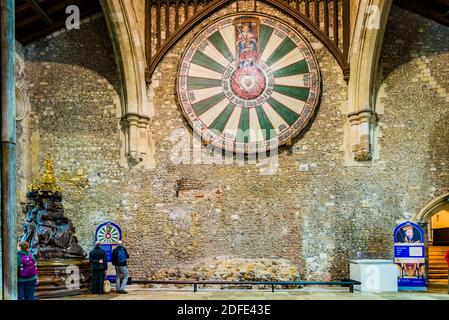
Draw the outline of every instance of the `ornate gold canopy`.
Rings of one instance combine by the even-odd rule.
[[[48,158],[44,163],[44,169],[42,175],[39,177],[34,179],[32,184],[28,187],[30,192],[45,192],[58,193],[62,192],[62,188],[58,184],[57,180],[55,176],[52,161]]]

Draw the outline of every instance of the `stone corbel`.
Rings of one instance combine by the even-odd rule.
[[[351,134],[354,139],[352,143],[352,153],[354,160],[359,161],[369,161],[372,159],[373,151],[373,144],[372,140],[375,127],[378,121],[378,116],[373,110],[369,109],[365,109],[357,112],[350,113],[348,116],[349,121],[351,130]]]
[[[134,166],[146,162],[149,153],[150,137],[149,129],[150,119],[149,117],[144,116],[137,114],[126,114],[122,119],[122,126],[124,130],[128,148],[127,149],[127,153],[126,155],[130,165]]]

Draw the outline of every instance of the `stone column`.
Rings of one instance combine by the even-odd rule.
[[[16,249],[17,245],[16,226],[16,177],[15,173],[16,145],[15,78],[15,27],[14,16],[15,0],[0,0],[1,2],[1,72],[1,132],[2,136],[1,157],[1,234],[2,266],[2,299],[7,300],[17,300],[17,254]]]

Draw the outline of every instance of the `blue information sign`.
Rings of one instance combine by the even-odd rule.
[[[395,262],[398,267],[398,285],[400,290],[426,290],[425,265],[424,233],[421,227],[415,223],[407,221],[398,225],[394,231],[394,246]]]

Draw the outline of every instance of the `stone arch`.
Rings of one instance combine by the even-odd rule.
[[[382,47],[384,35],[393,0],[365,0],[353,4],[352,11],[354,15],[351,33],[351,44],[349,56],[349,60],[352,73],[348,87],[348,129],[346,132],[346,154],[345,156],[347,164],[363,163],[375,159],[374,150],[374,145],[375,133],[377,128],[378,116],[376,112],[376,85],[378,64]]]
[[[413,221],[415,221],[420,224],[427,224],[430,219],[433,215],[437,213],[439,207],[443,205],[448,204],[449,197],[449,193],[446,193],[434,199],[428,203],[413,217]]]
[[[424,231],[425,246],[426,268],[426,278],[429,279],[429,236],[431,232],[429,220],[439,211],[438,209],[445,205],[448,205],[449,193],[445,193],[427,203],[418,213],[413,216],[412,221],[416,222],[417,224],[421,226]]]
[[[149,126],[150,120],[153,115],[152,105],[149,101],[148,96],[148,90],[145,79],[145,73],[146,63],[143,39],[140,33],[140,27],[136,10],[131,1],[123,0],[101,0],[101,3],[113,44],[116,59],[122,82],[122,95],[121,122],[124,138],[123,148],[126,149],[124,153],[127,159],[127,165],[148,168],[153,168],[152,140]]]
[[[264,2],[290,17],[299,24],[303,26],[321,41],[336,59],[342,69],[345,79],[349,81],[350,69],[348,61],[349,43],[349,0],[342,1],[343,23],[343,48],[340,48],[321,27],[316,21],[295,9],[285,1],[273,0],[260,0],[260,2]],[[197,12],[171,34],[169,38],[159,47],[153,57],[151,46],[149,42],[151,32],[148,26],[151,25],[151,12],[153,5],[150,0],[146,0],[145,17],[146,32],[145,36],[147,49],[146,50],[147,65],[146,76],[146,80],[151,84],[151,78],[154,71],[160,62],[170,49],[198,24],[215,12],[221,9],[225,6],[236,2],[238,8],[238,1],[234,0],[212,0],[201,10]],[[164,6],[164,3],[158,3],[159,6]],[[256,11],[257,5],[255,4],[254,11]],[[168,1],[168,6],[172,3]],[[157,41],[160,42],[160,37]]]

